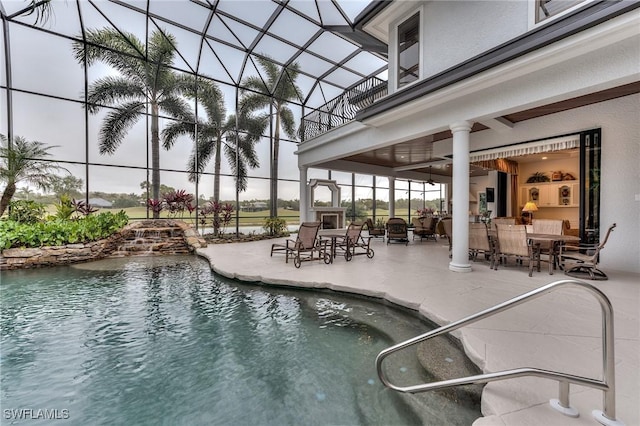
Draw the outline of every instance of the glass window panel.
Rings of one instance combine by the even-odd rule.
[[[318,11],[314,2],[307,0],[290,0],[287,4],[287,6],[292,8],[311,19],[319,25],[320,23]]]
[[[275,21],[269,29],[269,32],[294,43],[300,46],[305,45],[309,39],[315,35],[319,29],[316,25],[290,11],[285,9]]]
[[[359,75],[353,73],[344,69],[338,68],[326,77],[325,80],[337,86],[341,87],[345,89],[350,86],[361,80],[363,77]]]
[[[109,113],[116,111],[110,108],[101,108],[97,113],[89,116],[89,161],[93,163],[147,167],[147,154],[150,158],[151,152],[147,153],[147,115],[141,114],[135,123],[127,132],[121,143],[112,154],[100,154],[99,149],[99,135],[105,119]],[[149,158],[149,168],[151,166]],[[149,144],[150,143],[150,133],[149,135]]]
[[[316,2],[317,6],[320,10],[321,20],[324,25],[347,25],[349,24],[340,13],[333,2]]]
[[[243,192],[239,194],[239,199],[242,201],[260,201],[268,203],[270,195],[270,184],[268,179],[249,178],[248,180],[247,191]]]
[[[85,161],[85,149],[84,112],[80,103],[55,99],[42,96],[13,92],[13,103],[14,135],[24,137],[28,140],[36,140],[49,145],[60,146],[51,151],[57,160],[75,161]]]
[[[341,38],[330,33],[325,32],[309,46],[308,50],[312,51],[324,57],[331,58],[336,62],[340,62],[340,58],[345,58],[357,50],[357,47],[349,42]]]
[[[238,47],[246,47],[241,43],[236,34],[232,33],[228,26],[224,23],[219,15],[215,15],[212,19],[206,32],[207,36],[230,43]]]
[[[11,48],[12,56],[11,60],[13,84],[15,88],[73,99],[79,99],[84,89],[84,73],[82,67],[73,59],[71,42],[67,39],[59,37],[46,33],[17,25],[11,25]]]
[[[208,39],[210,46],[223,61],[224,65],[235,81],[239,81],[243,63],[244,55],[240,51],[236,49]],[[221,78],[222,81],[227,79]]]
[[[7,85],[6,66],[6,61],[4,37],[4,31],[0,31],[0,85],[5,86]],[[0,111],[1,114],[1,108]],[[11,24],[6,24],[9,25]],[[7,104],[2,104],[5,105]]]
[[[278,197],[280,200],[289,201],[289,202],[299,200],[300,196],[299,186],[298,182],[282,181],[278,181]],[[278,205],[279,215],[280,215],[285,206]]]
[[[347,185],[351,186],[352,180],[352,174],[347,172],[333,171],[332,170],[331,176],[332,180],[335,180],[337,184],[342,185]],[[350,193],[350,188],[349,191]]]
[[[536,22],[540,22],[553,16],[555,16],[587,0],[537,0],[536,3],[537,7],[536,16]]]
[[[89,166],[89,193],[91,197],[97,192],[106,193],[129,194],[133,193],[140,195],[141,201],[146,202],[147,195],[145,190],[141,189],[141,184],[147,181],[147,175],[145,170],[118,167],[102,166]],[[132,210],[136,217],[146,217],[146,207],[143,205]],[[129,213],[128,209],[124,209]]]
[[[77,36],[80,32],[80,24],[78,16],[78,11],[75,3],[64,1],[54,1],[49,4],[52,11],[51,18],[44,23],[38,25],[54,33],[63,34],[69,36]],[[24,15],[15,18],[18,21],[30,24],[34,23],[36,15],[33,14],[29,15]],[[4,1],[2,6],[6,6],[10,3],[14,3],[21,6],[20,9],[27,6],[29,2],[19,2],[21,1],[9,2]]]
[[[388,189],[389,187],[389,178],[387,177],[377,176],[375,177],[376,187],[378,189]]]
[[[167,191],[172,190],[184,190],[189,193],[195,196],[195,183],[188,181],[188,173],[184,172],[178,172],[161,170],[160,175],[161,191],[161,195]]]
[[[254,50],[256,53],[268,56],[283,64],[288,62],[291,57],[298,52],[299,49],[295,47],[280,41],[265,34],[262,38]]]
[[[66,170],[59,170],[55,175],[63,181],[59,184],[48,189],[46,193],[58,198],[63,194],[68,194],[71,198],[81,199],[85,197],[87,180],[86,173],[86,167],[82,164],[76,164],[63,162],[59,162],[58,165]],[[34,194],[43,192],[36,187],[29,185],[29,189],[33,190]],[[55,150],[50,151],[55,155]],[[26,183],[22,182],[23,185],[27,186]],[[68,179],[72,176],[71,180]]]
[[[353,58],[346,62],[344,66],[353,70],[358,71],[366,75],[370,75],[380,69],[387,66],[386,62],[372,54],[367,52],[361,52]]]
[[[326,97],[330,100],[335,98],[341,95],[344,91],[343,89],[334,85],[324,82],[322,82],[318,85],[320,86],[322,91]],[[323,104],[318,105],[319,106]]]
[[[201,37],[197,34],[163,22],[159,22],[160,28],[150,24],[150,32],[158,31],[161,29],[164,34],[175,38],[175,44],[174,46],[176,50],[172,65],[180,69],[194,73],[197,68],[197,63],[200,49]],[[180,7],[175,8],[180,10]]]
[[[172,147],[168,150],[162,147],[162,140],[160,143],[161,148],[160,153],[160,168],[165,169],[184,171],[188,171],[189,167],[189,162],[194,146],[193,140],[188,135],[180,135],[175,141]],[[173,122],[173,120],[164,119],[160,119],[160,129]],[[213,169],[213,161],[210,162],[211,169]]]
[[[4,89],[0,89],[0,105],[3,105],[0,108],[0,134],[7,136],[8,134],[8,118],[6,104],[7,106],[7,91]]]
[[[203,7],[199,4],[189,1],[166,1],[153,1],[149,2],[149,9],[151,14],[155,14],[167,18],[184,26],[201,32],[206,24],[210,9]]]
[[[235,17],[241,18],[242,20],[261,28],[264,26],[275,10],[277,6],[275,3],[258,0],[250,0],[240,1],[231,0],[227,1],[222,1],[218,2],[218,10],[225,12]]]
[[[370,4],[370,0],[350,0],[348,1],[343,1],[339,2],[339,5],[352,22],[353,22],[356,17]]]
[[[137,11],[116,4],[111,2],[102,1],[98,2],[79,2],[85,29],[116,28],[125,33],[133,33],[139,40],[146,41],[146,2],[139,2],[133,5]],[[108,20],[102,15],[105,14]],[[99,11],[95,9],[98,7]]]
[[[374,181],[373,176],[369,175],[359,174],[355,174],[355,182],[357,186],[373,187],[372,186]]]
[[[402,87],[418,79],[419,78],[420,38],[420,29],[419,27],[420,17],[419,12],[398,26],[398,44],[397,48],[398,54],[397,62],[398,74],[398,87]]]
[[[278,170],[278,179],[286,179],[299,180],[300,175],[297,165],[297,156],[294,154],[297,149],[297,144],[289,142],[282,142],[281,140],[280,147]]]
[[[240,41],[245,48],[251,45],[256,38],[259,34],[258,31],[241,23],[236,21],[236,20],[225,17],[221,17],[221,20],[229,27],[232,32]]]
[[[334,66],[334,65],[306,52],[303,52],[295,61],[300,65],[300,69],[305,72],[309,73],[312,75],[319,75],[323,74]]]

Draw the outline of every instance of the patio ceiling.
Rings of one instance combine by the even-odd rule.
[[[342,158],[341,160],[370,165],[393,168],[399,170],[411,170],[416,172],[431,173],[437,182],[437,176],[452,177],[451,158],[433,157],[431,143],[452,138],[451,131],[444,131],[427,136],[410,140],[390,146]],[[505,115],[500,118],[504,121],[515,123],[588,105],[633,94],[640,93],[640,81],[629,84],[567,100]],[[477,176],[486,175],[488,170],[471,165],[470,170],[470,176]],[[480,123],[474,123],[471,133],[488,129],[488,127]]]

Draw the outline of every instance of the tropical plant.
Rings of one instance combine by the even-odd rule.
[[[13,13],[11,17],[18,16],[28,16],[34,14],[35,16],[35,23],[36,25],[41,22],[43,23],[47,21],[53,14],[51,0],[27,0],[28,6],[14,13]]]
[[[8,220],[20,223],[35,223],[41,220],[45,212],[45,208],[43,204],[30,200],[18,200],[10,202]]]
[[[174,37],[159,30],[151,32],[147,46],[132,33],[121,32],[114,29],[106,28],[94,30],[87,30],[85,35],[86,41],[73,41],[74,56],[80,64],[89,66],[100,60],[117,70],[121,75],[100,78],[91,84],[86,96],[88,112],[95,114],[104,106],[116,106],[108,112],[101,127],[99,137],[99,154],[113,154],[124,140],[127,132],[136,122],[144,117],[148,105],[151,121],[152,199],[160,199],[160,156],[159,113],[182,120],[190,116],[189,106],[180,95],[194,85],[194,79],[189,76],[177,75],[170,67],[176,52],[176,41]],[[159,217],[158,212],[154,211],[154,218]]]
[[[281,129],[291,139],[296,139],[295,123],[293,112],[287,105],[291,100],[302,100],[302,92],[295,82],[299,74],[299,65],[295,63],[284,68],[279,66],[272,60],[266,56],[257,58],[259,64],[265,72],[267,78],[266,82],[261,76],[251,76],[244,79],[241,85],[243,88],[240,103],[240,114],[247,114],[251,112],[262,111],[267,107],[269,115],[275,121],[273,126],[271,163],[270,168],[270,193],[271,207],[270,216],[277,217],[279,150],[280,135]]]
[[[74,212],[84,216],[87,216],[97,212],[99,209],[95,208],[90,204],[82,200],[79,200],[73,199],[71,203],[74,209]]]
[[[236,191],[241,192],[247,189],[248,168],[255,168],[260,165],[255,150],[255,143],[259,141],[268,124],[268,116],[264,115],[256,117],[251,114],[239,114],[237,121],[235,115],[226,116],[226,109],[222,92],[216,84],[207,80],[198,80],[197,84],[185,93],[188,98],[198,102],[203,106],[207,116],[206,120],[198,119],[196,124],[195,116],[189,116],[185,121],[178,121],[168,125],[163,129],[162,134],[163,145],[166,150],[170,149],[180,135],[189,135],[196,143],[188,164],[189,180],[195,182],[198,174],[202,173],[211,159],[214,159],[214,177],[213,200],[220,201],[220,184],[221,158],[223,153],[231,169],[236,177]],[[236,146],[236,129],[238,130]],[[195,136],[197,127],[198,137]]]
[[[188,193],[184,190],[178,190],[163,194],[164,208],[168,211],[169,217],[176,218],[179,214],[182,219],[184,216],[184,212],[188,211],[190,215],[195,209],[195,207],[192,203],[194,199],[193,195]]]
[[[277,217],[266,218],[263,227],[268,236],[277,236],[288,235],[287,228],[287,224],[285,220],[281,218]]]
[[[53,219],[43,222],[25,224],[14,221],[0,221],[0,249],[6,249],[14,247],[29,247],[58,246],[71,243],[80,243],[92,241],[108,237],[126,225],[129,218],[123,210],[118,213],[105,212],[80,218],[76,220]]]
[[[25,182],[33,185],[45,191],[50,187],[56,172],[63,170],[69,172],[55,162],[44,160],[51,155],[48,151],[55,147],[36,141],[28,141],[21,136],[14,137],[11,144],[6,136],[0,134],[0,182],[6,183],[0,202],[0,217],[4,213],[16,191],[18,183]]]
[[[200,223],[204,226],[207,224],[207,219],[211,220],[214,230],[214,235],[217,236],[223,235],[226,228],[232,219],[232,214],[234,210],[234,205],[227,203],[223,204],[216,201],[210,201],[209,203],[200,209],[199,216]]]

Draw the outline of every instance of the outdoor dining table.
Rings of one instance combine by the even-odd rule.
[[[549,264],[549,274],[553,274],[553,269],[560,266],[559,261],[559,247],[561,243],[568,242],[579,242],[581,238],[571,235],[555,234],[527,233],[527,237],[533,244],[537,244],[539,247],[545,244],[548,245],[550,259]]]
[[[346,234],[344,232],[342,233],[324,233],[319,237],[322,239],[330,239],[330,263],[333,263],[333,261],[336,256],[336,251],[337,239],[345,237]]]

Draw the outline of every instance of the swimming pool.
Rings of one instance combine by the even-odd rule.
[[[240,284],[211,273],[207,262],[191,255],[107,260],[69,267],[3,273],[1,287],[1,397],[4,423],[39,415],[61,418],[56,424],[211,424],[228,425],[427,424],[467,425],[480,415],[478,401],[456,403],[444,393],[404,395],[385,389],[376,377],[374,359],[379,351],[395,342],[426,331],[425,324],[403,311],[369,300],[337,294]],[[422,380],[426,377],[413,352],[397,359],[390,367],[396,376]]]

